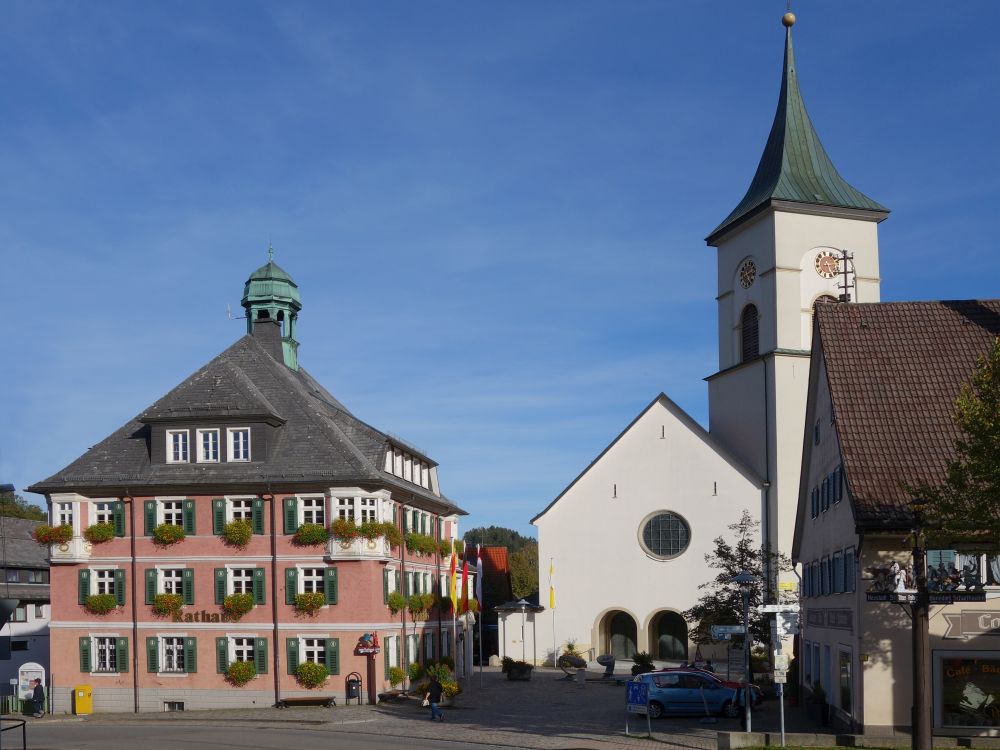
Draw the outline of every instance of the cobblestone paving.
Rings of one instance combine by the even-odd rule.
[[[239,725],[244,729],[276,723],[302,724],[312,729],[458,741],[544,750],[609,749],[627,746],[639,748],[672,746],[689,750],[716,750],[717,731],[739,731],[739,720],[719,718],[715,724],[702,724],[698,718],[670,718],[653,721],[653,739],[646,739],[646,717],[634,716],[631,721],[633,736],[625,736],[625,687],[593,680],[582,683],[563,681],[561,671],[537,668],[529,682],[509,682],[496,668],[483,670],[481,687],[478,672],[466,681],[454,706],[445,708],[444,723],[430,722],[428,710],[415,698],[402,698],[372,706],[305,707],[280,710],[272,708],[236,709],[176,713],[96,714],[81,720],[93,723],[177,722]],[[755,724],[773,724],[778,710],[772,700],[755,717]],[[74,716],[62,720],[80,720]]]

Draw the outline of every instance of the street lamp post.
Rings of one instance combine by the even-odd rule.
[[[744,570],[733,578],[733,582],[739,585],[742,598],[743,608],[744,642],[745,670],[744,703],[745,728],[746,732],[751,732],[751,708],[750,667],[751,662],[750,645],[751,640],[749,626],[749,600],[752,583],[756,580],[756,576],[749,572]]]
[[[931,750],[932,744],[931,713],[932,708],[931,687],[928,677],[929,631],[929,601],[924,540],[924,518],[925,502],[915,498],[910,504],[913,517],[913,569],[916,586],[916,596],[911,608],[912,620],[912,663],[913,667],[912,686],[912,750]]]

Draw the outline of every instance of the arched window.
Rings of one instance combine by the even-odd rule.
[[[759,315],[757,309],[754,305],[750,304],[745,307],[741,315],[741,361],[744,362],[751,360],[759,356]]]

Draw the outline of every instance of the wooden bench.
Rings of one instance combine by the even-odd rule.
[[[301,706],[316,705],[329,708],[336,706],[336,696],[301,696],[297,697],[282,698],[275,704],[278,709],[284,709],[296,706]]]

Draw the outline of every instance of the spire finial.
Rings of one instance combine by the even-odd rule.
[[[273,250],[273,246],[269,240],[268,254],[269,256],[269,263],[273,262],[273,256],[274,252]]]
[[[790,0],[789,0],[786,6],[786,13],[782,17],[782,24],[787,28],[791,28],[795,24],[796,20],[795,14],[791,12],[791,4]]]

